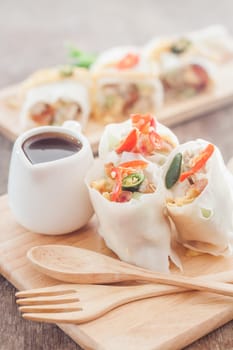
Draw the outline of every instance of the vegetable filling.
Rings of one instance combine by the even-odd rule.
[[[206,168],[207,163],[214,151],[214,147],[212,144],[208,144],[203,150],[196,154],[196,152],[188,151],[183,152],[183,154],[179,153],[174,157],[168,170],[165,177],[165,184],[168,189],[174,188],[175,198],[170,198],[166,201],[170,204],[173,204],[179,206],[192,202],[195,198],[199,196],[208,184],[208,179],[206,176],[207,169]]]
[[[200,65],[196,63],[192,63],[177,69],[173,69],[165,73],[161,74],[161,80],[163,84],[165,91],[165,95],[168,98],[181,97],[187,97],[199,94],[208,88],[210,84],[210,79],[208,74],[206,70]]]
[[[110,120],[119,120],[128,118],[128,115],[136,112],[143,113],[145,110],[153,112],[155,109],[155,102],[154,100],[155,88],[153,84],[147,84],[144,82],[139,83],[127,82],[120,82],[118,83],[110,83],[101,85],[98,95],[98,104],[101,111],[101,118],[107,121]]]
[[[155,119],[152,115],[148,114],[147,115],[137,114],[131,115],[132,129],[120,142],[119,146],[114,150],[119,154],[125,151],[129,152],[140,153],[145,156],[149,156],[154,154],[158,152],[166,154],[169,154],[176,145],[172,142],[168,136],[162,135],[160,136],[157,131],[157,127]]]
[[[50,104],[43,102],[39,102],[32,106],[30,110],[30,117],[36,124],[41,125],[60,125],[66,120],[80,120],[82,113],[82,109],[78,103],[74,102],[69,102],[59,99],[54,104]]]
[[[145,173],[148,163],[142,160],[134,160],[128,162],[122,163],[115,167],[113,163],[109,163],[105,165],[105,177],[99,180],[92,182],[91,187],[95,189],[101,193],[104,197],[110,201],[117,202],[127,202],[134,198],[136,199],[140,194],[146,194],[155,192],[156,188],[154,184],[149,180]]]

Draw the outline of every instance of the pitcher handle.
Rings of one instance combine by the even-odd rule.
[[[81,124],[79,122],[71,120],[69,120],[65,121],[62,125],[62,127],[64,127],[75,131],[81,133],[82,129]]]

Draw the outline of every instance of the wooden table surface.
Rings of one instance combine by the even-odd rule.
[[[44,66],[63,63],[66,59],[64,44],[72,42],[81,48],[98,52],[111,46],[126,44],[142,44],[157,34],[166,34],[197,29],[213,24],[220,23],[226,25],[233,35],[233,23],[232,19],[233,3],[229,0],[197,0],[193,2],[185,0],[172,1],[168,0],[159,1],[151,0],[106,0],[92,1],[68,0],[64,1],[50,0],[41,0],[37,2],[26,0],[17,1],[9,0],[2,0],[0,14],[0,88],[19,82],[34,70]],[[0,350],[77,350],[81,348],[55,326],[29,322],[22,320],[16,308],[14,294],[16,289],[0,275]],[[233,105],[228,107],[177,126],[173,128],[181,142],[199,137],[207,139],[219,146],[227,162],[233,154]],[[233,349],[233,321],[187,347],[186,350],[208,349],[207,350]],[[4,194],[7,189],[7,177],[12,143],[0,135],[0,194]]]

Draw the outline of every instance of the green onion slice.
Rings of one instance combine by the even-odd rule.
[[[211,217],[212,213],[213,212],[209,209],[205,208],[201,208],[201,212],[203,217],[207,219]]]

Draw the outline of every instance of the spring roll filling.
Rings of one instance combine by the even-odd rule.
[[[136,160],[125,163],[122,163],[116,166],[112,163],[105,164],[105,176],[102,178],[91,183],[91,187],[101,193],[104,197],[110,201],[119,202],[129,202],[132,198],[136,199],[140,197],[140,195],[145,194],[152,193],[156,191],[156,186],[150,179],[146,172],[147,162],[140,160]]]
[[[162,154],[168,155],[176,146],[168,135],[160,135],[157,131],[157,126],[155,118],[149,114],[145,115],[139,114],[132,114],[130,118],[131,120],[132,128],[130,132],[121,139],[119,144],[115,147],[115,151],[119,154],[125,151],[136,153],[139,153],[145,156],[150,156],[155,154],[158,152]]]
[[[168,198],[167,201],[168,205],[182,206],[190,203],[202,193],[208,184],[207,168],[208,164],[208,160],[211,156],[214,149],[213,145],[209,144],[205,149],[200,151],[194,150],[187,150],[182,153],[182,157],[181,172],[180,176],[173,189],[173,198]],[[203,217],[206,217],[211,214],[206,212],[204,207],[203,209]]]
[[[174,69],[168,71],[161,74],[161,80],[163,84],[165,91],[165,95],[175,95],[181,97],[187,97],[196,95],[204,91],[208,88],[210,83],[210,79],[208,74],[206,70],[200,65],[195,63],[196,64],[190,64]]]
[[[62,99],[59,99],[54,103],[38,102],[31,107],[29,111],[29,118],[35,122],[39,125],[58,125],[62,124],[66,120],[80,120],[82,113],[82,109],[80,105],[76,102],[66,101]]]
[[[128,82],[129,83],[112,83],[101,85],[98,96],[98,102],[103,113],[111,116],[115,118],[115,119],[119,119],[119,115],[122,116],[122,115],[126,118],[130,113],[141,112],[146,110],[153,111],[155,107],[154,97],[154,86],[148,84]]]

